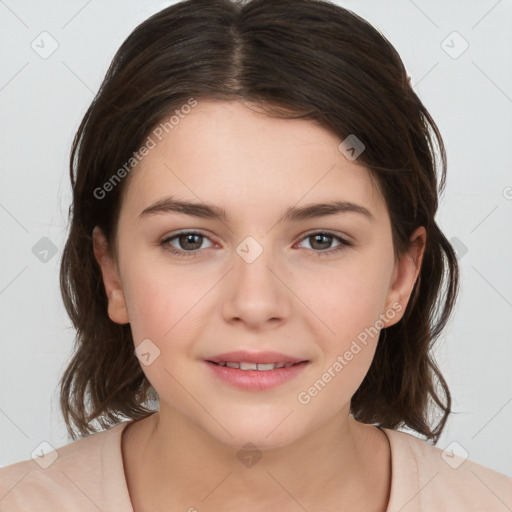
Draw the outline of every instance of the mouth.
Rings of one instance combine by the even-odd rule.
[[[215,378],[226,384],[246,391],[263,391],[277,387],[293,379],[298,375],[310,364],[310,360],[298,358],[275,352],[266,352],[252,353],[244,351],[224,353],[204,360]]]
[[[220,366],[231,368],[238,369],[245,371],[249,370],[264,371],[269,371],[282,368],[287,368],[308,362],[307,361],[293,362],[259,363],[246,362],[224,361],[216,362],[207,360],[207,362]]]
[[[263,370],[273,368],[266,368],[265,365],[272,364],[279,368],[307,361],[306,359],[287,355],[282,353],[270,351],[255,352],[251,352],[244,350],[228,352],[205,358],[209,362],[228,367],[239,368],[243,370],[255,370],[254,364],[261,365]],[[229,366],[234,363],[239,366]]]

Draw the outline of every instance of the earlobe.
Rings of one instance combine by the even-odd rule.
[[[125,298],[123,293],[121,289],[114,289],[111,293],[108,304],[108,314],[111,320],[119,324],[125,324],[129,323],[128,311],[127,311]]]
[[[401,305],[400,312],[393,315],[392,320],[387,321],[385,327],[388,327],[395,324],[402,318],[419,275],[421,267],[426,244],[426,231],[424,227],[420,225],[410,237],[411,245],[410,249],[405,253],[401,255],[395,266],[386,303],[386,311],[395,305],[394,309],[396,309],[396,303]]]
[[[117,269],[110,252],[107,239],[99,226],[95,226],[93,230],[93,245],[95,257],[102,272],[103,282],[108,300],[108,314],[111,320],[117,323],[122,324],[129,323],[128,311],[127,311],[125,298]]]

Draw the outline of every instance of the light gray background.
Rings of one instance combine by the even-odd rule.
[[[70,191],[68,157],[73,136],[117,48],[136,25],[171,2],[141,0],[73,1],[0,0],[0,238],[1,248],[0,283],[0,418],[1,446],[0,466],[27,459],[43,440],[57,448],[69,442],[58,405],[57,382],[70,356],[74,333],[63,307],[58,286],[58,268],[66,233]],[[437,122],[447,146],[449,167],[447,187],[437,221],[459,250],[462,282],[458,307],[436,350],[442,371],[448,381],[458,414],[451,416],[438,446],[468,451],[470,459],[512,476],[512,334],[512,30],[512,0],[447,1],[443,0],[350,0],[338,2],[369,20],[394,44],[404,60],[414,88]],[[31,44],[50,49],[51,38],[39,35],[46,30],[59,46],[46,60],[32,49]],[[57,252],[44,254],[37,243],[47,236]],[[461,55],[466,40],[470,47]]]

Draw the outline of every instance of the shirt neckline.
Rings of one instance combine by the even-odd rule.
[[[405,445],[403,436],[409,435],[408,433],[381,427],[376,427],[386,435],[390,447],[391,469],[391,480],[390,493],[386,512],[399,512],[416,499],[419,491],[419,479],[417,462]],[[417,512],[421,512],[421,507],[419,502],[414,501]],[[413,492],[415,488],[418,492]]]
[[[408,503],[403,503],[405,498],[404,489],[409,489],[417,488],[418,478],[417,466],[410,464],[410,460],[400,447],[399,436],[404,433],[382,427],[374,426],[386,435],[390,451],[391,479],[388,504],[385,512],[393,512],[398,511]],[[117,497],[116,502],[109,505],[125,512],[134,512],[129,493],[122,452],[122,434],[125,428],[136,420],[128,420],[120,423],[110,429],[111,433],[116,436],[116,443],[106,443],[105,451],[109,462],[106,464],[113,464],[114,468],[107,468],[106,474],[111,475],[111,488],[106,490],[106,496],[120,496],[118,491],[122,488],[122,504]]]
[[[127,426],[136,421],[134,420],[128,420],[120,423],[108,430],[115,438],[115,442],[107,442],[104,444],[106,456],[105,469],[105,474],[108,475],[108,483],[105,490],[105,495],[108,502],[109,510],[118,510],[121,512],[133,512],[133,508],[130,497],[128,487],[124,465],[122,449],[122,433]]]

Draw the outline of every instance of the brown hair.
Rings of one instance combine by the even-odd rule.
[[[448,387],[432,357],[431,348],[451,315],[458,289],[459,271],[454,251],[434,220],[438,205],[438,194],[445,186],[446,158],[443,142],[437,126],[410,85],[404,65],[390,42],[366,21],[350,11],[322,0],[256,0],[244,3],[227,0],[188,0],[170,6],[140,24],[119,48],[94,99],[83,118],[73,142],[70,161],[73,201],[70,211],[70,231],[62,256],[60,279],[63,301],[76,330],[75,351],[61,379],[61,407],[69,434],[76,440],[74,426],[82,436],[96,431],[91,422],[96,421],[105,429],[126,418],[139,420],[156,411],[148,406],[157,396],[136,358],[130,325],[115,324],[107,315],[107,299],[100,270],[93,253],[92,230],[97,224],[103,231],[115,256],[116,227],[124,190],[131,176],[112,182],[113,175],[131,158],[155,126],[191,99],[239,100],[261,106],[268,115],[283,118],[302,118],[317,121],[341,139],[353,133],[366,147],[357,160],[377,179],[391,218],[395,257],[409,248],[409,237],[418,226],[425,226],[427,236],[421,271],[402,320],[383,331],[386,338],[379,341],[371,367],[351,401],[351,411],[356,420],[392,429],[406,426],[436,442],[450,412],[451,399]],[[108,193],[97,192],[109,181]],[[430,413],[441,413],[436,420]]]

